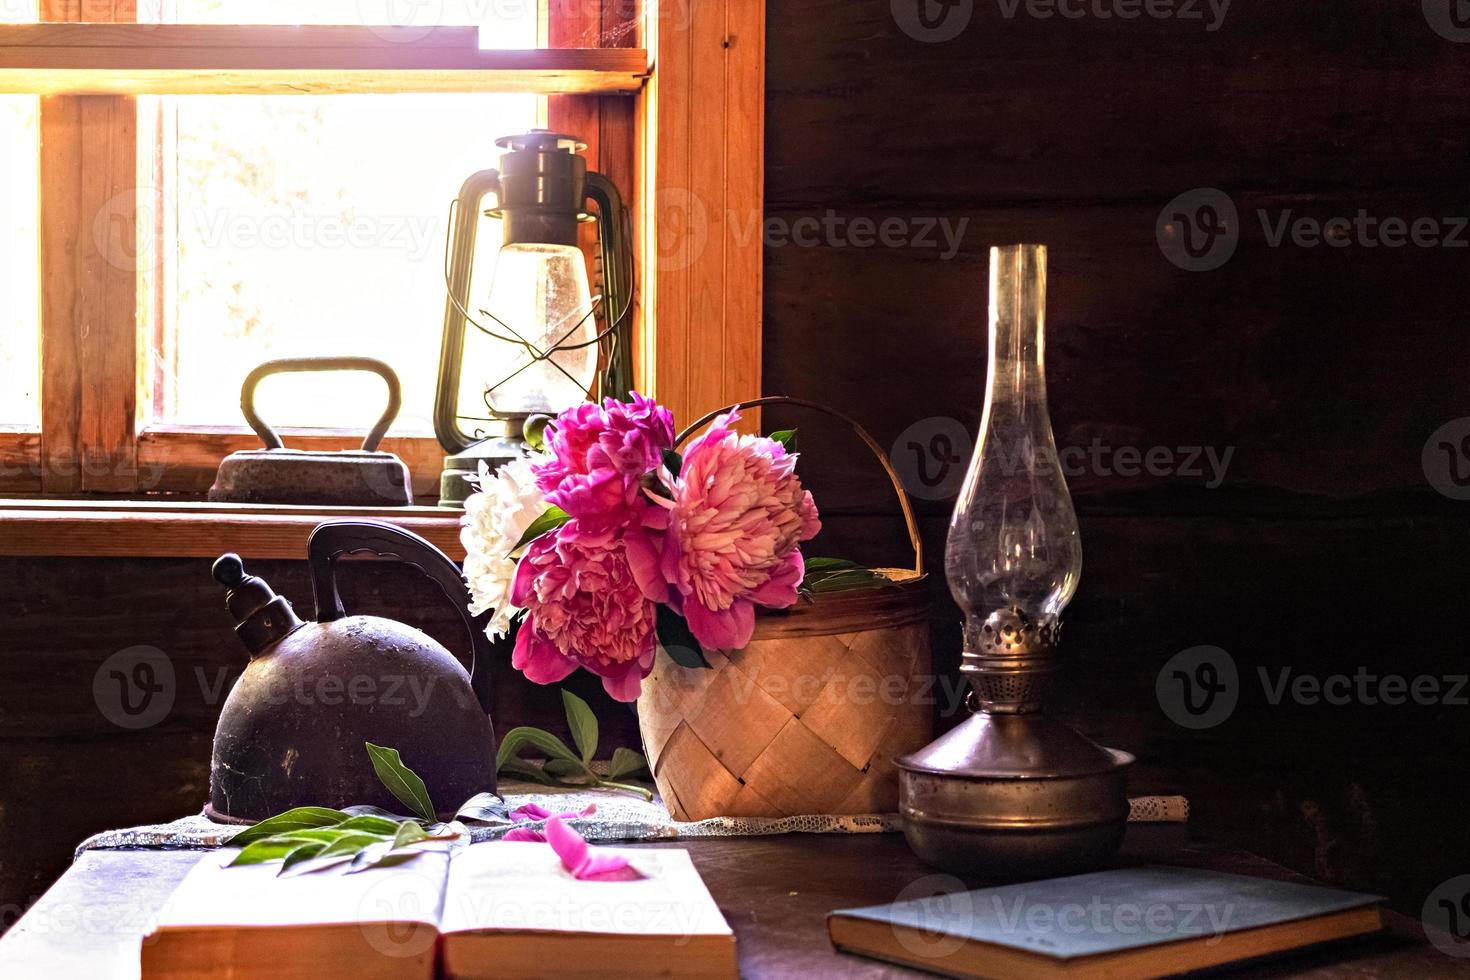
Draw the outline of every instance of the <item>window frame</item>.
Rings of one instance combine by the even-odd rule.
[[[635,377],[640,388],[665,402],[681,420],[760,394],[761,221],[763,198],[764,0],[548,0],[547,45],[572,49],[604,37],[640,53],[645,69],[636,95],[552,94],[548,100],[548,126],[583,137],[588,163],[624,188],[634,220],[636,285],[634,320]],[[198,495],[207,489],[224,454],[256,444],[249,428],[164,424],[147,419],[141,326],[146,305],[136,273],[105,261],[93,232],[95,215],[107,211],[115,234],[136,240],[138,102],[132,94],[43,94],[41,98],[41,427],[0,431],[0,494],[57,497],[157,494]],[[96,25],[136,22],[136,0],[41,0],[42,22]],[[443,453],[433,438],[389,438],[383,447],[404,457],[424,498],[435,496]],[[289,444],[318,449],[354,448],[362,432],[313,429],[285,431]],[[693,215],[697,241],[668,244],[665,229],[686,227]],[[12,68],[26,52],[0,42],[0,67]],[[536,84],[585,91],[586,78],[560,83],[550,74]]]

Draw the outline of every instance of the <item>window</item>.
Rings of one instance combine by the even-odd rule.
[[[39,99],[32,95],[0,95],[0,427],[21,428],[40,424],[39,379],[39,267],[36,248],[39,190],[37,160]],[[0,23],[28,23],[37,20],[37,8],[34,0],[0,2]]]
[[[279,357],[352,354],[377,357],[393,366],[403,384],[404,401],[395,434],[430,436],[444,302],[444,248],[448,207],[466,177],[498,160],[495,138],[539,126],[545,113],[544,98],[526,94],[406,94],[315,96],[184,96],[140,99],[140,166],[152,185],[153,221],[139,223],[140,256],[148,256],[145,291],[154,306],[148,346],[149,419],[171,425],[240,425],[239,386],[254,365]],[[270,379],[259,391],[262,416],[282,426],[364,428],[382,403],[382,382],[368,376],[338,375]],[[392,3],[351,0],[166,0],[143,15],[178,23],[390,23]],[[436,23],[481,27],[481,47],[536,48],[535,5],[456,0],[435,10]]]
[[[200,495],[225,454],[259,444],[238,415],[239,380],[262,359],[305,354],[368,353],[396,365],[405,386],[405,409],[385,446],[409,462],[420,495],[435,492],[443,453],[428,432],[444,303],[441,276],[448,206],[465,177],[498,161],[494,138],[539,125],[586,139],[588,164],[621,187],[635,223],[635,382],[686,418],[759,392],[759,240],[742,234],[760,210],[765,0],[433,0],[85,0],[0,0],[0,483],[0,495]],[[382,395],[372,379],[302,381],[266,382],[261,413],[302,449],[352,448],[372,421]],[[699,247],[664,250],[661,232],[692,211],[701,216]]]

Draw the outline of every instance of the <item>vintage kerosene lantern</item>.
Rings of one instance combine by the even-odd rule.
[[[1047,252],[1043,245],[1018,245],[991,249],[989,363],[980,438],[950,526],[945,570],[952,593],[966,617],[962,671],[970,682],[973,716],[922,750],[899,759],[901,807],[908,841],[921,858],[948,871],[992,878],[1038,878],[1080,871],[1105,861],[1121,843],[1127,818],[1126,774],[1133,756],[1098,745],[1045,711],[1050,683],[1063,665],[1058,649],[1062,612],[1076,591],[1083,565],[1079,527],[1057,453],[1048,408],[1044,355]]]
[[[588,170],[580,140],[540,129],[496,141],[505,150],[498,169],[477,172],[466,180],[453,209],[446,269],[447,301],[435,413],[435,430],[447,456],[440,501],[447,506],[460,506],[472,490],[466,479],[484,462],[492,469],[523,452],[527,419],[554,415],[588,398],[598,386],[604,395],[623,397],[633,385],[629,329],[632,295],[632,267],[628,217],[617,187],[605,176]],[[475,298],[476,251],[483,217],[499,219],[502,237],[489,290]],[[578,247],[580,224],[597,221],[600,248],[590,277],[587,260]],[[493,207],[485,209],[485,198],[494,195]]]

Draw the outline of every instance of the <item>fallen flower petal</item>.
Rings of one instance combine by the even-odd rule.
[[[633,868],[625,857],[604,852],[588,845],[585,839],[558,817],[553,817],[547,822],[546,833],[548,842],[560,859],[564,867],[578,880],[607,882],[639,880],[645,876]]]
[[[547,843],[547,836],[542,832],[526,827],[516,827],[505,834],[501,839],[506,842],[516,842]]]

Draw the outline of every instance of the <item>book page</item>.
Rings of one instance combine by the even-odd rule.
[[[728,936],[732,933],[685,850],[677,849],[606,849],[626,856],[647,878],[634,881],[602,882],[579,881],[564,869],[555,853],[546,844],[495,842],[475,845],[457,853],[451,865],[441,932],[519,931],[679,937]]]
[[[280,863],[231,868],[225,867],[239,852],[237,848],[206,854],[184,879],[159,913],[158,930],[227,928],[300,927],[368,923],[418,923],[436,926],[443,910],[449,855],[443,848],[425,850],[410,861],[390,867],[374,868],[351,874],[345,873],[346,865],[317,872],[279,877]]]

